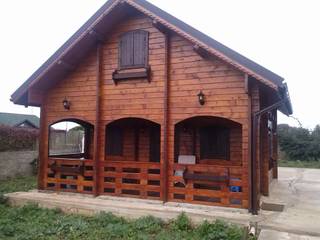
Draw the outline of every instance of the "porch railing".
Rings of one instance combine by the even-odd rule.
[[[217,165],[198,164],[193,165],[174,164],[170,166],[169,185],[169,201],[192,203],[223,206],[242,207],[243,203],[242,174],[242,166],[235,166],[225,167]]]
[[[244,194],[242,174],[242,166],[228,166],[201,164],[191,165],[185,165],[176,163],[169,165],[169,176],[168,201],[204,204],[210,205],[240,207],[245,207],[247,200],[242,198],[247,195]],[[160,200],[163,198],[161,190],[161,167],[160,163],[125,161],[110,162],[109,161],[100,162],[99,170],[100,169],[99,189],[98,194],[105,195],[132,197],[147,199],[155,199]],[[46,188],[48,190],[94,194],[94,185],[93,161],[89,159],[87,160],[79,160],[63,158],[49,158],[47,169]]]
[[[46,184],[46,189],[49,190],[69,192],[88,193],[90,194],[94,192],[93,173],[93,161],[89,159],[83,160],[74,159],[68,158],[54,158],[50,157],[48,160]]]
[[[101,163],[103,168],[103,173],[101,177],[100,181],[102,188],[100,194],[110,195],[117,196],[122,196],[142,198],[147,199],[161,199],[161,198],[160,163],[138,162],[134,162],[130,161],[124,162],[105,162]]]

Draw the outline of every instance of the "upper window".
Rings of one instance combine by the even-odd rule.
[[[229,160],[230,158],[230,136],[229,129],[220,127],[208,127],[200,129],[200,158],[203,159],[220,159]]]
[[[120,69],[132,68],[147,67],[148,61],[148,32],[141,30],[137,30],[135,31],[131,31],[126,33],[121,36],[119,46],[119,65]]]

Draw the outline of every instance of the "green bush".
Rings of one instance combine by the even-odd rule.
[[[34,149],[37,137],[38,137],[38,130],[33,130],[22,128],[17,128],[1,125],[0,126],[0,152],[3,151],[12,151],[25,150],[29,150]]]

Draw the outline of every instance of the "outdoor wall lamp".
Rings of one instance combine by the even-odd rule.
[[[70,109],[70,105],[71,105],[69,100],[67,100],[66,96],[65,98],[62,103],[63,103],[63,105],[64,109],[69,110]]]
[[[198,100],[200,104],[200,105],[204,105],[205,103],[205,96],[203,92],[201,90],[198,95],[196,96],[198,96]]]

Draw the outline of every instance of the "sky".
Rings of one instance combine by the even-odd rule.
[[[314,0],[241,0],[203,0],[193,1],[171,0],[149,0],[154,4],[229,47],[285,78],[288,84],[294,112],[293,116],[299,119],[303,126],[310,129],[320,122],[320,113],[318,96],[320,88],[319,70],[320,42],[320,1]],[[39,109],[14,105],[10,100],[10,95],[45,61],[106,1],[104,0],[0,0],[0,28],[1,32],[0,45],[0,112],[13,112],[39,115]],[[287,123],[293,126],[298,126],[297,121],[280,114],[278,123]]]

